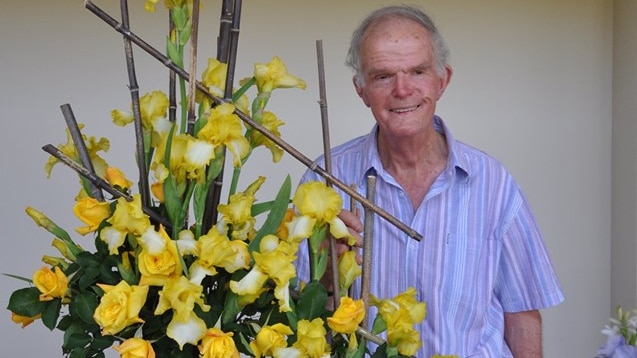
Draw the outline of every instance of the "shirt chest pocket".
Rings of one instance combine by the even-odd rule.
[[[442,248],[443,252],[442,265],[442,277],[441,294],[444,299],[451,302],[483,307],[487,305],[492,295],[497,272],[496,268],[498,260],[497,240],[489,238],[470,237],[449,233]]]

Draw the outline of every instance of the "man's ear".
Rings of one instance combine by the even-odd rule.
[[[453,69],[450,65],[446,65],[444,69],[444,74],[440,80],[441,81],[440,86],[439,92],[438,93],[437,100],[439,100],[442,96],[444,92],[449,84],[453,73]]]
[[[369,103],[367,99],[366,95],[364,91],[363,86],[361,86],[358,80],[356,75],[352,76],[352,81],[355,88],[356,92],[358,95],[363,101],[366,106],[369,107]]]

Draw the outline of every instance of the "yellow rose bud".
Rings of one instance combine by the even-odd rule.
[[[103,335],[114,335],[130,325],[136,323],[140,323],[145,322],[137,316],[145,303],[149,287],[147,286],[130,286],[124,281],[122,281],[115,286],[99,284],[97,285],[105,291],[105,293],[95,311],[93,317],[97,324],[101,326]]]
[[[22,328],[24,328],[33,322],[37,319],[41,318],[41,314],[39,314],[33,317],[27,317],[18,315],[13,312],[12,313],[11,320],[16,323],[22,325]]]
[[[226,333],[216,328],[209,328],[207,331],[199,347],[200,357],[205,358],[239,358],[240,356],[232,338],[233,334],[232,332]]]
[[[53,267],[55,266],[59,266],[64,270],[68,268],[69,264],[64,258],[60,257],[56,257],[47,255],[43,255],[41,261],[45,264],[49,265]]]
[[[39,297],[39,301],[49,301],[55,298],[63,298],[68,288],[68,279],[59,267],[55,267],[53,272],[49,267],[44,266],[39,270],[34,273],[32,281],[41,293]]]
[[[123,189],[129,189],[133,183],[129,180],[126,177],[122,171],[115,167],[107,167],[105,174],[105,179],[114,187],[118,186]]]
[[[111,210],[109,204],[106,202],[102,202],[94,198],[88,197],[79,200],[73,207],[73,214],[85,224],[87,225],[74,229],[81,235],[85,235],[90,232],[94,232],[104,220],[111,216]]]
[[[349,250],[339,257],[338,261],[339,279],[339,283],[341,292],[347,291],[357,277],[358,277],[362,274],[362,270],[361,266],[357,263],[356,258],[357,253],[353,250]]]
[[[69,249],[65,242],[55,237],[52,241],[52,246],[54,247],[67,259],[74,262],[76,258]]]
[[[151,343],[141,338],[130,338],[125,341],[114,349],[120,353],[121,358],[155,358],[155,353]]]

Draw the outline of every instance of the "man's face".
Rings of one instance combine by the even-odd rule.
[[[431,130],[431,121],[435,111],[435,104],[441,96],[449,80],[451,69],[447,67],[442,75],[438,73],[430,33],[414,21],[402,19],[394,19],[379,24],[367,30],[360,47],[361,69],[364,83],[360,85],[355,82],[356,90],[366,105],[370,108],[384,135],[405,136],[421,133],[425,130]]]

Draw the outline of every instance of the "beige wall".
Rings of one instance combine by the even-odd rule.
[[[418,2],[428,9],[446,37],[451,48],[454,77],[438,111],[459,138],[496,156],[511,170],[525,190],[537,216],[567,297],[563,305],[544,311],[546,357],[591,357],[604,338],[600,333],[615,300],[635,305],[635,137],[633,100],[635,51],[631,41],[637,16],[632,0],[616,1],[623,10],[613,13],[612,2],[604,0],[520,1],[494,0],[434,0]],[[79,224],[70,212],[77,188],[75,176],[66,167],[55,168],[52,179],[45,180],[42,168],[48,156],[40,149],[43,144],[65,142],[60,104],[70,103],[79,122],[86,122],[85,133],[110,138],[113,146],[107,156],[110,163],[134,173],[132,130],[114,127],[108,118],[111,108],[128,108],[129,99],[121,37],[86,10],[79,1],[32,1],[0,3],[0,104],[3,127],[0,143],[2,155],[0,236],[4,245],[0,253],[0,272],[31,276],[43,254],[54,254],[48,234],[34,226],[22,211],[29,205],[40,209],[70,231]],[[237,78],[250,74],[252,62],[266,62],[275,54],[282,57],[290,71],[308,80],[308,90],[277,92],[270,108],[288,123],[281,129],[286,140],[312,158],[321,152],[317,80],[315,40],[322,38],[326,60],[328,105],[333,145],[369,130],[373,120],[352,89],[350,72],[342,65],[349,35],[359,19],[372,8],[389,1],[306,1],[272,0],[244,2]],[[2,349],[28,357],[60,355],[61,334],[49,332],[39,323],[22,330],[10,322],[8,311],[0,322]],[[246,182],[263,173],[269,178],[263,193],[278,186],[288,172],[295,182],[304,169],[289,156],[274,168],[266,155],[255,158],[243,176]],[[165,16],[141,12],[142,1],[130,1],[132,29],[158,48],[163,48]],[[137,49],[138,75],[142,92],[165,88],[166,76],[162,67]],[[204,1],[200,57],[213,56],[214,40],[218,27],[218,1]],[[628,215],[616,235],[625,239],[612,253],[628,265],[613,274],[613,288],[624,287],[631,292],[611,295],[611,206]],[[617,157],[625,156],[629,173],[611,181],[611,150]],[[0,278],[0,305],[6,307],[9,292],[23,285],[11,278]],[[613,31],[622,56],[616,61],[613,86]],[[118,18],[116,1],[97,1]],[[620,131],[611,133],[613,105]],[[623,190],[611,197],[611,183]]]

